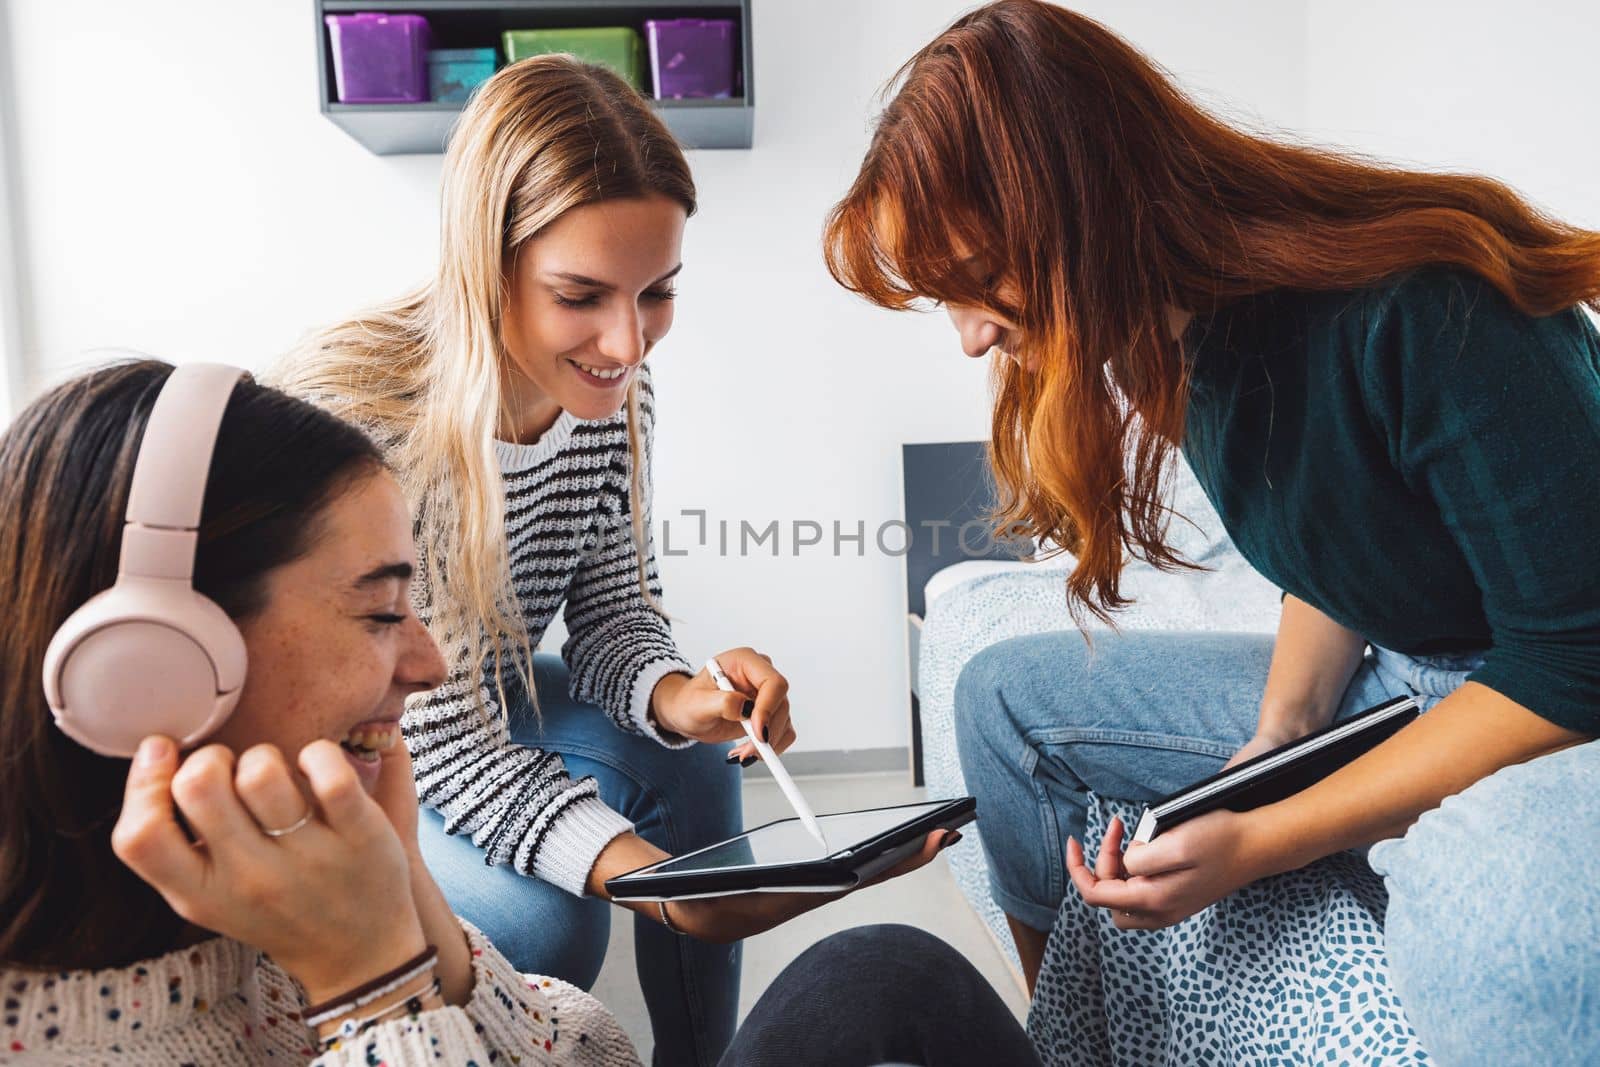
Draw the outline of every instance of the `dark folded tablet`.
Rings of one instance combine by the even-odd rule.
[[[1242,812],[1277,802],[1301,791],[1359,757],[1415,719],[1420,709],[1409,697],[1397,697],[1198,782],[1146,808],[1131,840],[1146,843],[1158,834],[1208,811],[1223,809]]]
[[[970,797],[819,816],[827,848],[810,835],[797,818],[776,821],[722,842],[608,880],[605,887],[614,899],[658,900],[727,895],[750,892],[833,892],[854,888],[919,850],[927,833],[938,828],[952,829],[975,819],[976,802]]]

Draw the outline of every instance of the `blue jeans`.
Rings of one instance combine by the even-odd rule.
[[[1600,1063],[1600,796],[1600,745],[1592,742],[1501,770],[1424,814],[1403,837],[1373,845],[1368,858],[1389,889],[1386,943],[1393,982],[1423,1043],[1440,1063]],[[969,661],[957,683],[955,717],[963,774],[976,798],[994,899],[1009,916],[1036,930],[1049,931],[1065,893],[1064,840],[1084,833],[1088,793],[1146,803],[1212,773],[1253,735],[1273,645],[1271,635],[1155,632],[1096,633],[1092,652],[1074,631],[1020,637],[991,646]],[[1480,660],[1475,656],[1411,657],[1381,649],[1366,658],[1341,698],[1338,719],[1394,696],[1409,695],[1426,711],[1461,684]]]
[[[541,654],[533,659],[540,714],[536,717],[526,697],[508,686],[509,726],[513,741],[559,753],[573,777],[593,776],[605,803],[634,823],[639,836],[676,855],[743,831],[740,768],[725,763],[727,745],[699,745],[676,751],[619,729],[600,708],[574,703],[568,693],[568,672],[558,656]],[[483,853],[467,837],[446,835],[439,814],[424,808],[419,835],[423,856],[454,910],[480,928],[520,971],[558,977],[588,990],[598,976],[609,939],[613,906],[598,898],[580,898],[504,866],[486,867]],[[657,1064],[714,1065],[731,1041],[736,1025],[741,962],[741,945],[714,945],[676,936],[652,919],[634,916],[634,938],[638,975],[651,1020]]]

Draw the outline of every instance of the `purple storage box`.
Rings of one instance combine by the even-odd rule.
[[[736,47],[736,24],[732,19],[688,19],[645,21],[647,43],[651,61],[654,95],[658,99],[697,98],[730,98],[737,90]]]
[[[329,30],[338,100],[345,103],[425,102],[429,99],[427,54],[431,37],[427,20],[420,15],[361,12],[351,15],[328,15],[324,17]]]

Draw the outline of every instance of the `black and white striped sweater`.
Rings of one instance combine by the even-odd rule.
[[[619,727],[678,748],[691,742],[663,736],[648,718],[649,700],[656,683],[669,672],[694,673],[675,646],[667,619],[644,599],[639,585],[638,550],[632,535],[631,466],[625,409],[605,420],[581,421],[566,412],[532,446],[496,442],[506,501],[506,525],[512,578],[531,643],[536,646],[562,603],[569,636],[560,652],[570,672],[570,696],[603,709]],[[404,720],[404,733],[413,761],[421,801],[443,814],[447,832],[470,835],[492,864],[506,864],[579,895],[600,850],[632,824],[601,802],[593,778],[571,779],[558,755],[512,742],[491,667],[455,672],[442,687],[411,701]],[[649,463],[655,402],[647,369],[639,376],[641,429],[645,454],[646,577],[658,604],[662,594],[649,529]]]

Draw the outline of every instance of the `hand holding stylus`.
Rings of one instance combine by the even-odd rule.
[[[675,673],[662,677],[652,694],[651,717],[660,729],[705,743],[745,740],[745,721],[749,722],[754,734],[780,754],[796,741],[796,734],[790,716],[787,679],[773,665],[768,657],[746,646],[717,653],[718,662],[735,683],[735,691],[721,690],[705,670],[691,677]],[[742,761],[747,767],[758,758],[754,746],[748,740],[732,749],[730,761]]]

